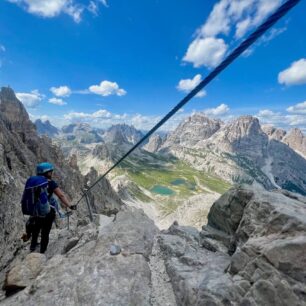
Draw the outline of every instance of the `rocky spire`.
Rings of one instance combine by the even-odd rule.
[[[292,148],[303,155],[305,158],[306,156],[306,137],[300,129],[296,128],[295,128],[291,130],[290,130],[286,136],[284,137],[283,142],[287,144]]]
[[[219,130],[222,124],[221,120],[210,119],[202,113],[197,113],[185,119],[172,133],[170,133],[167,137],[163,147],[170,147],[174,145],[178,145],[189,146],[191,147],[195,145],[200,141],[207,139]]]

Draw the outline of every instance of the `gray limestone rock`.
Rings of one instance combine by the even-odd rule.
[[[150,305],[151,293],[151,274],[148,259],[152,252],[154,237],[158,231],[153,222],[146,217],[141,211],[134,209],[119,212],[118,216],[115,222],[101,224],[98,228],[98,233],[85,242],[79,241],[75,247],[66,255],[56,255],[52,257],[34,282],[24,290],[2,301],[1,305],[85,305]],[[109,252],[111,245],[121,245],[122,253],[112,257]]]
[[[306,262],[304,254],[306,253],[306,211],[305,198],[296,197],[292,194],[286,195],[280,192],[268,192],[261,189],[251,189],[246,187],[232,188],[214,204],[208,216],[208,225],[201,230],[199,243],[191,232],[177,225],[173,225],[169,230],[162,233],[159,242],[165,261],[167,270],[176,296],[177,305],[297,305],[306,305],[305,296],[306,292],[305,281]]]

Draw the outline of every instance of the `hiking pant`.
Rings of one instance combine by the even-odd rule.
[[[40,232],[41,232],[40,253],[45,253],[46,250],[49,242],[49,234],[51,230],[53,222],[55,219],[55,211],[52,207],[50,211],[45,217],[35,217],[35,220],[32,233],[32,239],[30,247],[30,251],[34,251],[37,244],[38,237]]]

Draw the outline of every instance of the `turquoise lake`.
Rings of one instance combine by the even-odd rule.
[[[196,184],[192,183],[189,182],[184,179],[179,178],[177,179],[173,180],[175,181],[171,181],[171,184],[176,186],[180,185],[184,185],[190,190],[195,190]]]
[[[162,195],[173,195],[175,192],[169,188],[168,188],[164,186],[159,185],[155,185],[151,190],[152,192]]]
[[[173,185],[183,185],[184,184],[185,186],[186,182],[184,179],[182,179],[178,178],[180,179],[176,179],[170,183]]]

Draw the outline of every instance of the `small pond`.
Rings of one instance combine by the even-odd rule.
[[[186,186],[189,190],[195,190],[196,184],[185,180],[186,179],[179,178],[177,179],[176,179],[172,181],[171,180],[171,184],[177,186],[182,185]]]
[[[169,188],[168,188],[164,186],[159,185],[155,185],[151,190],[151,192],[152,192],[162,195],[173,195],[175,192]]]
[[[177,179],[176,179],[172,181],[171,182],[172,185],[185,185],[186,183],[187,182],[183,179],[179,178]]]

